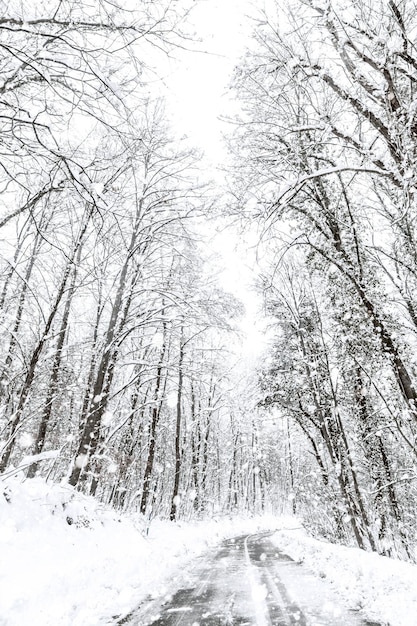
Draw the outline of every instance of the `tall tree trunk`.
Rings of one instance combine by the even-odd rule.
[[[42,335],[31,357],[19,399],[19,401],[12,424],[10,434],[3,451],[0,461],[0,473],[4,472],[7,466],[15,444],[15,438],[19,428],[25,406],[35,375],[36,368],[45,345],[49,339],[49,335],[54,321],[67,287],[68,280],[70,276],[79,248],[83,242],[91,215],[91,209],[86,210],[86,218],[81,228],[76,242],[71,255],[68,259],[60,285],[51,310],[46,322]]]
[[[138,265],[131,278],[127,289],[126,284],[134,253],[137,251],[137,238],[139,234],[143,199],[138,204],[135,223],[132,231],[129,245],[119,278],[118,285],[112,308],[109,322],[106,333],[103,351],[97,370],[87,414],[68,483],[73,486],[77,486],[81,477],[84,483],[92,464],[92,458],[98,449],[99,445],[101,424],[103,415],[108,405],[110,389],[118,356],[118,348],[117,344],[127,319],[133,295],[136,279],[141,270]],[[127,292],[125,303],[123,299]]]
[[[40,238],[41,240],[40,230],[37,230],[34,242],[32,253],[26,268],[25,274],[23,278],[23,284],[19,296],[15,319],[6,356],[2,370],[0,374],[0,397],[4,394],[6,387],[8,372],[13,360],[13,353],[18,340],[18,335],[21,323],[26,300],[27,292],[29,288],[29,282],[37,257],[40,246]]]
[[[182,411],[183,377],[184,343],[184,329],[181,325],[179,352],[178,371],[178,385],[177,392],[176,415],[175,440],[175,468],[174,481],[171,504],[170,517],[170,521],[174,521],[178,518],[179,502],[179,492],[181,465],[182,456],[181,453],[181,433]]]
[[[145,515],[149,499],[151,482],[155,458],[157,426],[158,424],[163,402],[163,398],[167,379],[165,375],[162,393],[161,390],[163,379],[163,372],[167,347],[166,324],[164,320],[163,325],[163,343],[157,368],[154,396],[154,402],[149,430],[149,445],[143,480],[143,486],[140,507],[140,513]]]
[[[48,425],[52,414],[53,402],[58,390],[58,383],[63,353],[63,349],[67,332],[70,312],[72,301],[75,291],[75,284],[82,247],[80,246],[72,275],[71,283],[69,288],[59,331],[57,344],[54,357],[50,379],[43,412],[32,452],[33,455],[40,454],[44,447]],[[38,463],[36,462],[29,467],[27,475],[30,478],[35,476],[38,468]]]
[[[349,521],[357,544],[361,549],[365,549],[365,545],[357,523],[357,516],[356,505],[352,498],[349,480],[347,477],[345,463],[346,459],[345,454],[346,450],[341,448],[339,440],[340,433],[338,427],[339,425],[331,415],[331,400],[326,397],[324,406],[320,400],[319,393],[320,385],[316,384],[313,373],[309,364],[311,355],[308,352],[304,337],[303,329],[299,327],[297,334],[298,339],[305,362],[305,367],[308,381],[318,419],[318,428],[325,444],[332,464],[336,471],[337,481],[339,486],[342,499],[349,517]],[[333,394],[334,391],[330,380],[327,380],[331,387]],[[329,375],[330,374],[327,362],[326,368]],[[337,400],[333,399],[333,402],[337,404]]]
[[[391,367],[399,388],[400,392],[406,403],[409,413],[417,423],[417,390],[410,374],[400,355],[396,344],[387,327],[367,293],[365,287],[355,276],[353,271],[338,260],[332,258],[329,254],[319,247],[309,242],[309,245],[328,261],[340,270],[341,273],[347,278],[354,288],[369,318],[375,332],[380,339],[382,349],[389,358]]]
[[[365,386],[360,368],[356,367],[354,374],[353,387],[355,402],[357,409],[357,415],[359,419],[359,429],[363,448],[365,455],[368,470],[375,487],[374,509],[380,521],[379,535],[379,539],[383,541],[387,531],[387,518],[384,497],[383,467],[381,463],[380,449],[375,434],[375,425],[368,406]]]

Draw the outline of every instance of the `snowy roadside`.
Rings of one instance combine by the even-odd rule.
[[[302,529],[294,529],[293,531],[283,530],[274,534],[272,538],[276,546],[295,560],[302,563],[317,575],[327,580],[343,597],[348,607],[354,610],[360,610],[366,619],[373,620],[385,626],[417,626],[417,566],[363,551],[359,549],[335,545],[308,537]]]
[[[80,496],[67,486],[48,484],[38,479],[22,481],[16,479],[0,482],[0,626],[92,626],[111,623],[111,616],[122,616],[134,609],[148,595],[158,596],[167,592],[179,574],[190,565],[193,558],[228,537],[261,530],[282,528],[287,520],[271,517],[248,519],[235,519],[221,518],[203,522],[177,523],[155,520],[151,523],[148,535],[140,518],[122,516],[97,504],[94,499]]]

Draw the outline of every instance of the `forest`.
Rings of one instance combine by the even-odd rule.
[[[195,44],[186,24],[193,4],[175,1],[41,0],[31,3],[7,0],[0,16],[0,337],[0,477],[18,474],[67,484],[120,511],[174,520],[243,513],[295,513],[316,537],[415,562],[417,478],[417,47],[417,8],[413,0],[272,0],[258,9],[251,40],[230,81],[238,111],[228,121],[228,162],[220,164],[224,183],[213,183],[205,171],[203,155],[169,123],[168,104],[154,88],[159,61]],[[243,303],[221,285],[219,267],[207,240],[220,221],[258,232],[258,276],[255,287],[268,336],[265,352],[248,367],[240,351]]]

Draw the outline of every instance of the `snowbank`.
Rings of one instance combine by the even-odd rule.
[[[136,607],[145,596],[163,594],[168,581],[172,585],[178,572],[187,568],[193,558],[224,538],[262,529],[282,527],[276,518],[245,519],[236,520],[224,519],[198,523],[172,523],[155,520],[151,523],[148,536],[141,517],[126,518],[99,506],[94,499],[81,496],[67,486],[53,485],[36,478],[22,482],[16,479],[0,482],[0,626],[89,626],[111,623],[113,616],[123,616]]]
[[[333,587],[343,596],[346,603],[351,609],[361,610],[365,618],[375,621],[386,626],[417,626],[417,566],[357,549],[340,546],[309,538],[303,530],[297,529],[293,531],[283,530],[272,535],[275,545],[298,562],[303,563],[316,574],[332,583]]]

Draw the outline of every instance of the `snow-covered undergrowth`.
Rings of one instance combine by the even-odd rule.
[[[23,481],[16,479],[0,482],[0,626],[91,626],[113,622],[112,616],[122,616],[132,610],[148,595],[163,595],[167,584],[175,584],[175,577],[189,566],[193,558],[225,538],[257,530],[282,527],[278,518],[239,519],[233,520],[223,518],[197,523],[173,522],[153,520],[148,530],[139,516],[125,517],[102,507],[92,498],[82,497],[67,486],[55,485],[36,479]]]
[[[273,541],[280,549],[297,561],[303,563],[314,573],[330,582],[344,598],[346,605],[353,609],[361,610],[363,616],[386,626],[417,626],[417,566],[363,551],[359,549],[335,545],[308,537],[302,529],[291,531],[284,530],[273,534]]]

